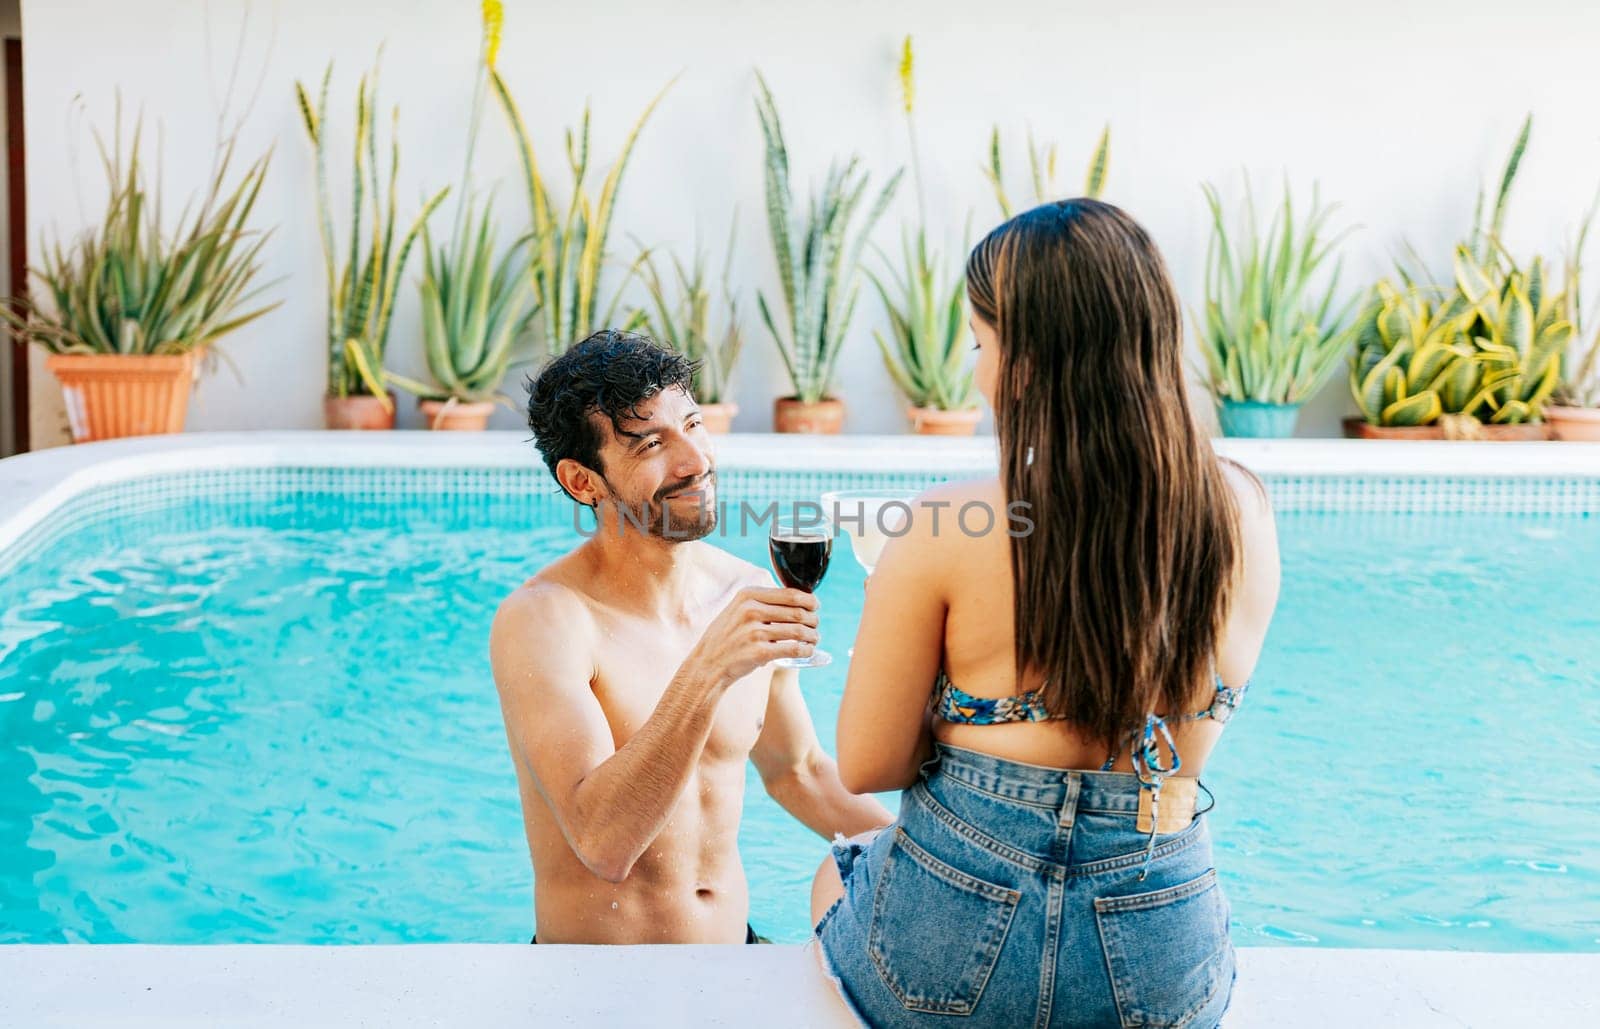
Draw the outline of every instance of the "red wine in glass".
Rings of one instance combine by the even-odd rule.
[[[791,536],[787,537],[770,537],[769,542],[772,564],[780,580],[785,586],[813,593],[826,573],[831,554],[832,540],[810,536]]]
[[[833,541],[830,527],[824,524],[807,524],[792,518],[776,518],[769,536],[769,551],[772,565],[780,582],[787,587],[813,594],[824,577],[830,561]],[[821,667],[831,663],[831,654],[816,648],[808,658],[780,658],[773,662],[776,666],[799,668]]]

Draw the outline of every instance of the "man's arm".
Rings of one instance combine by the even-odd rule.
[[[710,733],[718,704],[729,685],[761,665],[782,656],[806,656],[815,645],[815,600],[794,590],[744,590],[714,621],[673,678],[647,722],[619,749],[592,688],[595,633],[584,606],[561,586],[541,585],[518,591],[500,606],[491,629],[491,659],[513,757],[528,767],[571,848],[589,870],[610,882],[621,882],[663,827],[694,769]]]
[[[824,752],[815,734],[814,725],[799,688],[795,669],[775,668],[764,726],[751,755],[768,793],[794,817],[827,840],[837,833],[850,835],[889,824],[894,818],[874,797],[853,795],[842,786],[835,761]]]

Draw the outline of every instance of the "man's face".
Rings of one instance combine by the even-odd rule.
[[[600,454],[604,484],[611,494],[604,499],[623,505],[636,522],[647,516],[649,534],[675,541],[705,538],[716,528],[716,492],[714,454],[696,402],[680,389],[664,390],[637,406],[639,418],[622,418],[615,430],[606,417],[594,413],[602,435]]]

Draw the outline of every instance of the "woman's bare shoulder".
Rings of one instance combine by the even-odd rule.
[[[1223,659],[1232,675],[1229,681],[1243,681],[1251,672],[1258,656],[1279,597],[1281,570],[1276,523],[1268,491],[1260,479],[1243,466],[1224,459],[1221,465],[1234,495],[1238,519],[1241,547],[1239,575]]]

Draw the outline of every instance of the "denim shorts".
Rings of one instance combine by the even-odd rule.
[[[874,1026],[951,1025],[1025,1027],[1215,1027],[1227,1008],[1235,976],[1235,956],[1228,934],[1229,906],[1218,884],[1202,812],[1177,831],[1150,836],[1136,827],[1140,785],[1132,774],[1043,768],[939,744],[917,783],[904,793],[899,819],[884,830],[833,845],[845,893],[815,927],[823,958],[844,999],[864,1022]]]

